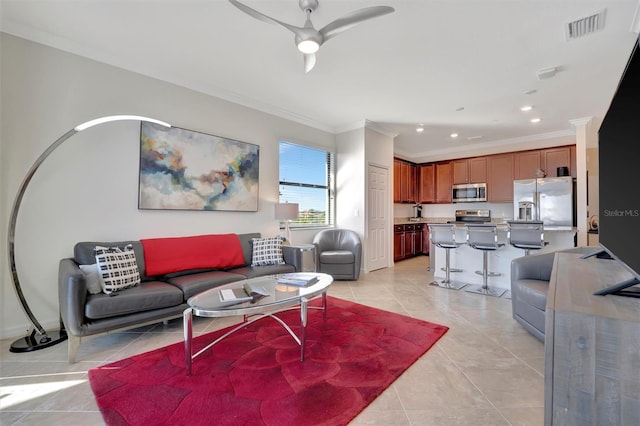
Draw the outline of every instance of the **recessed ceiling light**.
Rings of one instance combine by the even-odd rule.
[[[533,118],[529,121],[532,123],[539,123],[541,120],[541,118],[537,117],[535,118]]]
[[[467,140],[477,140],[483,138],[483,136],[482,135],[479,135],[475,136],[467,137]]]
[[[452,138],[457,138],[459,136],[458,133],[451,133],[450,136]]]
[[[464,109],[464,107],[460,107],[456,108],[456,111],[463,111]]]
[[[529,105],[525,105],[520,108],[521,111],[526,112],[531,111],[533,108],[533,106]]]
[[[523,94],[528,95],[530,95],[535,93],[538,91],[535,89],[530,89],[532,90],[528,90],[523,93]]]
[[[423,127],[420,127],[416,128],[416,130],[419,134],[420,133],[424,131],[424,128]]]

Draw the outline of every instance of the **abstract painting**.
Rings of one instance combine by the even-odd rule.
[[[141,143],[139,179],[139,209],[188,210],[258,211],[259,155],[259,146],[175,127],[168,128],[149,122],[142,122],[140,136]]]

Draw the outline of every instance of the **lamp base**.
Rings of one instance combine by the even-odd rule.
[[[66,330],[59,330],[49,331],[45,334],[36,336],[37,333],[35,328],[30,334],[12,343],[10,348],[10,352],[19,353],[30,352],[46,348],[55,345],[64,341],[68,338]]]

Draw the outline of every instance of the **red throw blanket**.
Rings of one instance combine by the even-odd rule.
[[[144,250],[144,258],[147,276],[153,276],[193,269],[214,268],[227,268],[245,265],[243,253],[239,237],[235,234],[218,234],[214,235],[207,235],[184,237],[145,239],[141,240]]]

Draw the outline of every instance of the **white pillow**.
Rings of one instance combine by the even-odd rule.
[[[281,264],[285,264],[282,252],[282,246],[283,238],[279,236],[271,238],[252,238],[253,243],[252,260],[251,266],[274,265]]]
[[[97,294],[103,292],[100,282],[99,272],[99,268],[97,264],[91,264],[89,265],[79,265],[79,267],[83,272],[84,274],[88,292],[91,294]]]
[[[98,246],[94,249],[102,291],[107,294],[133,287],[141,282],[135,254],[132,245],[127,245],[124,250],[118,247],[100,247]]]

